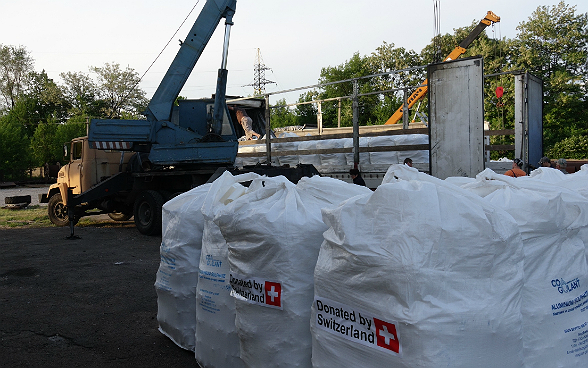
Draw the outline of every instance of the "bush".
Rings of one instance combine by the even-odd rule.
[[[588,136],[584,135],[579,136],[575,136],[567,138],[555,144],[547,153],[548,157],[558,158],[562,158],[583,160],[588,158]]]

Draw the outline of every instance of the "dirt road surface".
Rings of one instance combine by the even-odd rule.
[[[161,238],[141,235],[131,224],[114,227],[79,227],[74,231],[81,239],[68,241],[69,228],[13,229],[0,229],[0,366],[14,367],[198,367],[193,354],[180,348],[157,330],[157,296],[153,285],[159,264],[159,247]]]

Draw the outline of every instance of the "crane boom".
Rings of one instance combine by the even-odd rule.
[[[460,56],[465,53],[467,48],[480,34],[485,28],[493,23],[500,22],[500,17],[499,17],[491,11],[488,11],[486,15],[470,33],[443,61],[444,62],[457,59]],[[421,87],[417,88],[409,97],[406,102],[409,109],[419,100],[425,96],[428,90],[428,80],[426,78]],[[404,104],[398,108],[394,114],[387,120],[386,125],[398,123],[402,118],[404,110]]]
[[[228,24],[232,24],[232,18],[236,9],[236,0],[217,0],[213,1],[207,1],[190,31],[185,39],[181,44],[180,48],[175,58],[169,67],[167,72],[159,85],[148,106],[148,113],[155,117],[156,120],[170,121],[171,112],[173,104],[190,75],[203,51],[222,18],[225,18]]]
[[[224,165],[234,163],[238,148],[236,133],[226,105],[227,61],[230,30],[236,7],[236,0],[207,0],[185,40],[180,44],[180,48],[148,105],[145,114],[147,120],[99,119],[91,119],[88,138],[91,148],[111,147],[114,143],[123,150],[149,153],[148,159],[154,164],[174,166],[187,165]],[[186,100],[175,107],[174,103],[222,18],[225,18],[225,34],[221,67],[218,72],[216,91],[213,103],[206,99]]]

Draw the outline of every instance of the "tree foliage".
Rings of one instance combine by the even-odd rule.
[[[522,22],[518,27],[518,37],[512,41],[512,54],[514,67],[526,70],[543,79],[544,85],[544,142],[547,148],[553,147],[556,143],[563,139],[588,133],[587,99],[588,65],[588,14],[576,14],[576,7],[567,5],[563,1],[554,6],[539,6],[532,14],[527,22]]]
[[[90,118],[140,118],[140,113],[147,105],[144,91],[137,87],[139,79],[136,72],[131,68],[121,69],[118,64],[107,64],[103,67],[92,67],[91,71],[98,77],[94,78],[81,72],[67,72],[60,75],[64,84],[60,85],[46,75],[46,71],[36,72],[32,70],[32,60],[25,48],[0,45],[0,92],[4,108],[0,110],[0,117],[2,121],[0,137],[0,152],[2,159],[0,170],[7,176],[13,179],[21,178],[32,167],[41,166],[45,163],[64,162],[62,146],[72,139],[86,134],[86,121]]]
[[[143,91],[137,88],[140,78],[135,70],[129,67],[122,69],[118,63],[107,63],[102,67],[91,67],[90,70],[97,75],[98,86],[97,90],[100,98],[104,103],[102,112],[105,117],[109,119],[125,117],[138,117],[137,112],[144,110],[148,102]]]
[[[0,93],[2,100],[0,104],[0,108],[2,107],[10,109],[14,107],[19,97],[25,92],[29,82],[29,75],[34,69],[33,60],[26,48],[19,46],[5,46],[0,43]]]
[[[24,177],[28,169],[32,167],[28,148],[29,142],[29,138],[26,134],[24,126],[6,116],[0,116],[0,180],[15,180]]]

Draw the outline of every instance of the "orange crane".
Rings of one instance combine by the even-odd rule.
[[[466,48],[473,42],[486,27],[494,23],[500,22],[500,17],[499,17],[491,11],[488,11],[485,17],[480,22],[460,44],[443,60],[443,62],[457,59],[460,56],[466,52]],[[406,102],[409,109],[419,100],[425,96],[428,90],[427,81],[426,79],[422,84],[422,86],[416,89],[408,98]],[[396,124],[402,119],[405,103],[387,120],[386,124]]]

